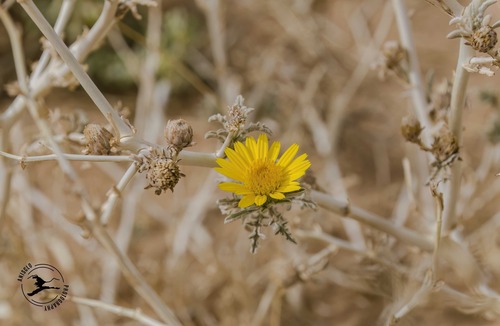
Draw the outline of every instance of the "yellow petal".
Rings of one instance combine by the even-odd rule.
[[[241,168],[241,172],[243,172],[247,170],[248,166],[248,164],[245,158],[234,150],[230,148],[226,148],[225,152],[230,161],[236,165]]]
[[[305,170],[301,170],[303,171],[299,171],[289,175],[290,180],[296,180],[300,178],[305,174]]]
[[[249,165],[253,160],[253,156],[252,155],[244,144],[240,142],[236,142],[234,145],[234,147],[235,151],[241,155],[245,160]]]
[[[247,188],[241,184],[229,182],[223,182],[225,183],[220,183],[218,186],[221,190],[234,193],[240,195],[250,194],[252,192]]]
[[[272,198],[278,200],[284,199],[285,197],[285,195],[284,194],[279,192],[274,192],[276,193],[271,193],[270,196]]]
[[[219,158],[216,161],[217,163],[220,167],[222,169],[230,170],[237,173],[238,174],[243,174],[244,170],[239,167],[239,166],[228,160]]]
[[[303,154],[297,158],[285,169],[290,179],[291,180],[295,180],[304,175],[306,170],[311,166],[311,165],[310,161],[306,159],[307,155]]]
[[[231,179],[243,182],[245,177],[243,172],[239,168],[235,167],[232,163],[224,159],[217,159],[216,161],[220,166],[220,167],[215,168],[216,171],[225,176]]]
[[[253,137],[247,137],[245,143],[248,150],[251,153],[253,160],[257,159],[258,157],[257,143]]]
[[[289,169],[293,169],[293,166],[296,165],[301,164],[303,162],[310,162],[307,159],[307,154],[304,153],[296,158],[291,162],[287,168]]]
[[[262,206],[267,200],[267,196],[265,195],[257,195],[255,198],[255,204],[258,206]]]
[[[254,204],[255,202],[255,195],[251,194],[247,195],[245,195],[240,201],[239,200],[238,207],[243,208],[245,208]]]
[[[259,158],[266,159],[268,152],[268,139],[266,134],[262,134],[258,137],[257,146],[257,158]]]
[[[278,142],[273,142],[273,143],[270,148],[268,154],[268,159],[272,161],[272,162],[276,162],[276,160],[279,154],[280,148],[280,143]]]
[[[291,192],[297,191],[301,189],[300,185],[299,184],[295,182],[292,182],[288,184],[280,187],[276,192],[286,193]]]
[[[300,147],[296,144],[294,144],[290,146],[281,157],[278,162],[277,165],[284,167],[286,167],[289,165],[293,158],[296,154],[299,148]]]

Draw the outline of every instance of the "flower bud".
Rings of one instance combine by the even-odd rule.
[[[414,117],[405,117],[402,119],[401,132],[402,134],[405,139],[410,142],[419,144],[421,142],[420,137],[421,132],[423,129],[421,126],[419,121]]]
[[[452,132],[445,125],[439,132],[435,137],[434,135],[434,141],[432,145],[431,151],[435,157],[439,162],[443,162],[449,158],[453,155],[459,153],[459,146],[456,138]]]
[[[470,45],[476,50],[483,53],[487,53],[494,48],[497,43],[497,34],[495,30],[490,26],[486,25],[478,29],[471,35],[470,39]]]
[[[87,142],[87,144],[82,153],[89,155],[110,155],[111,151],[113,135],[109,131],[97,124],[89,124],[85,126],[83,132],[84,136]]]
[[[177,162],[171,159],[160,159],[155,161],[151,166],[151,168],[147,171],[146,178],[149,182],[145,189],[151,188],[151,187],[155,188],[155,194],[160,195],[162,191],[169,189],[173,192],[174,188],[184,174],[181,173]]]
[[[183,119],[179,119],[175,120],[169,120],[166,125],[164,131],[164,136],[168,145],[171,145],[179,152],[186,147],[191,146],[192,143],[193,133],[192,127]]]
[[[138,172],[141,173],[146,171],[146,177],[148,184],[144,189],[155,188],[155,194],[159,195],[164,191],[170,189],[173,193],[173,190],[181,178],[185,176],[180,170],[177,159],[173,158],[168,149],[151,148],[146,154],[138,155],[133,155],[134,160],[138,167]]]

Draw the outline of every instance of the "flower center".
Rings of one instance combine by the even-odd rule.
[[[275,192],[281,185],[283,181],[285,175],[284,171],[282,167],[278,166],[273,162],[269,160],[259,160],[254,162],[249,169],[248,174],[248,182],[247,186],[250,188],[253,193],[261,195],[268,195]]]

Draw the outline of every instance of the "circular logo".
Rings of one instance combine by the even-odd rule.
[[[65,284],[64,278],[57,268],[48,264],[35,264],[34,266],[30,263],[21,270],[18,280],[21,282],[21,290],[25,298],[32,304],[36,306],[43,307],[45,311],[54,309],[60,305],[65,299],[69,289],[69,285]]]

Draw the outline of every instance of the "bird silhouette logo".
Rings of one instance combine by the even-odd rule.
[[[36,288],[35,290],[26,294],[30,297],[42,291],[49,289],[60,289],[60,287],[51,286],[47,286],[44,284],[49,283],[50,283],[55,280],[60,280],[57,278],[53,277],[50,281],[46,281],[42,278],[36,274],[34,274],[27,277],[30,279],[35,279],[35,283],[33,284],[37,287]]]
[[[70,285],[65,284],[64,278],[57,268],[48,264],[39,264],[33,265],[29,264],[19,275],[18,279],[21,283],[21,289],[24,296],[31,304],[42,307],[46,310],[52,310],[61,304],[64,300],[67,294]]]

